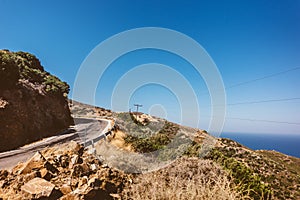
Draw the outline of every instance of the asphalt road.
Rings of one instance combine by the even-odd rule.
[[[17,149],[4,152],[0,152],[0,169],[10,169],[14,166],[19,162],[26,161],[29,157],[33,156],[35,152],[41,150],[46,147],[52,146],[56,144],[62,144],[67,143],[72,140],[80,143],[87,147],[97,141],[105,137],[105,135],[111,128],[111,121],[104,119],[79,118],[78,118],[74,118],[75,126],[68,129],[63,132],[51,137],[45,138],[39,141],[31,143]]]

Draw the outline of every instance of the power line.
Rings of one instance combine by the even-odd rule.
[[[268,120],[258,119],[254,119],[242,118],[230,117],[226,117],[226,119],[233,119],[247,121],[262,122],[275,123],[284,124],[299,125],[300,125],[300,123],[293,122],[279,121]]]
[[[243,102],[231,103],[224,105],[206,105],[211,107],[220,106],[231,106],[240,105],[255,104],[263,103],[278,102],[291,101],[300,100],[300,97],[296,97],[294,98],[289,98],[277,99],[273,99],[265,100],[255,101]]]
[[[254,79],[243,82],[242,82],[235,84],[232,85],[224,88],[226,90],[237,87],[251,83],[266,79],[280,75],[293,71],[298,70],[300,69],[300,66],[298,67],[291,68],[286,70],[271,74],[267,75]],[[202,94],[202,95],[206,95],[210,94],[208,90],[207,92]]]
[[[279,121],[272,120],[256,119],[246,118],[230,117],[225,117],[225,119],[241,120],[245,121],[258,122],[263,122],[272,123],[283,124],[296,125],[300,125],[300,123],[295,122]],[[212,116],[204,115],[204,116],[202,115],[201,117],[207,118],[211,119]]]
[[[239,83],[226,87],[225,86],[225,90],[240,86],[244,85],[258,81],[273,77],[287,73],[292,71],[299,70],[300,68],[300,67],[296,67],[290,69],[275,73],[258,78],[251,80]],[[296,97],[294,98],[274,99],[257,101],[243,102],[239,102],[235,103],[227,104],[227,106],[241,105],[252,104],[264,103],[271,102],[279,102],[286,101],[299,100],[300,98],[298,97]],[[263,122],[272,123],[283,124],[296,125],[300,125],[300,123],[283,121],[268,120],[258,119],[241,118],[233,117],[224,117],[227,119],[241,120],[245,121],[258,122]]]
[[[300,67],[297,67],[293,68],[279,72],[268,75],[262,77],[247,81],[239,83],[226,87],[224,88],[227,89],[232,88],[247,84],[258,81],[262,80],[276,76],[284,74],[292,71],[299,70],[300,68]]]
[[[275,99],[265,100],[255,101],[243,102],[231,103],[225,105],[227,106],[243,105],[252,104],[266,103],[273,102],[280,102],[289,101],[300,100],[300,97],[296,97],[295,98],[291,98]],[[223,106],[221,105],[214,105],[217,106]]]

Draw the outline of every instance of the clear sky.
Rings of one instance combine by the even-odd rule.
[[[34,1],[0,0],[0,48],[15,51],[27,51],[33,53],[40,59],[46,70],[58,76],[72,86],[78,69],[86,57],[96,45],[115,34],[130,29],[142,27],[162,27],[172,29],[187,35],[195,40],[204,47],[216,64],[222,76],[226,91],[228,104],[235,104],[227,106],[227,118],[224,128],[224,132],[273,133],[299,133],[300,127],[300,68],[289,70],[300,66],[300,1],[295,0],[279,1],[267,1],[263,0],[253,1],[160,1],[156,0],[148,1],[127,1],[123,0],[95,1]],[[200,128],[206,128],[210,114],[209,97],[202,78],[183,60],[172,54],[151,49],[141,52],[132,52],[115,61],[101,80],[98,87],[96,98],[96,105],[110,108],[110,99],[113,87],[123,74],[137,65],[156,62],[172,67],[189,80],[199,101],[201,115]],[[179,102],[167,88],[151,84],[140,88],[131,96],[130,104],[138,102],[144,105],[143,112],[165,115],[169,119],[173,121],[179,121]],[[236,104],[245,102],[267,101],[280,100],[270,102],[247,104]],[[196,126],[192,119],[187,125]],[[299,98],[291,100],[280,101],[281,99]],[[247,84],[237,85],[248,81]]]

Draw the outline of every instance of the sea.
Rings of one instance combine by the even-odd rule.
[[[269,134],[263,133],[265,134],[251,133],[223,133],[219,136],[223,138],[228,138],[234,140],[239,143],[251,149],[256,150],[273,150],[292,156],[300,158],[300,134]]]

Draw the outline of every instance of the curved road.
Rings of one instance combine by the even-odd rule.
[[[0,169],[10,169],[14,166],[19,162],[25,161],[30,157],[37,151],[41,150],[46,147],[55,145],[56,144],[61,144],[66,143],[72,140],[82,144],[86,147],[101,139],[105,137],[106,133],[109,132],[112,127],[110,120],[104,119],[80,118],[74,118],[75,126],[70,128],[59,134],[51,137],[45,138],[41,140],[24,146],[17,149],[4,152],[0,152]]]

